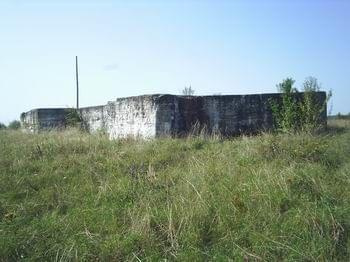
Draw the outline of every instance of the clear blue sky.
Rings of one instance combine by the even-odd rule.
[[[40,107],[66,107],[75,105],[75,73],[74,65],[75,55],[79,56],[80,68],[81,106],[99,105],[119,97],[155,93],[166,93],[179,94],[184,87],[191,85],[198,95],[211,94],[237,94],[275,92],[277,83],[289,76],[295,78],[298,88],[307,76],[316,76],[326,90],[333,89],[333,112],[350,113],[350,1],[345,0],[235,1],[174,0],[160,1],[78,1],[0,0],[0,122],[7,123],[11,120],[18,119],[21,112]]]

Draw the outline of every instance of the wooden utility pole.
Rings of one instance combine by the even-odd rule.
[[[78,71],[78,58],[76,55],[76,108],[79,109],[79,86]]]

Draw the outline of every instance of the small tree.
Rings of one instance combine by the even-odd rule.
[[[14,120],[10,122],[8,126],[9,129],[17,130],[18,129],[22,126],[21,125],[20,121],[16,120]]]
[[[294,87],[295,81],[294,79],[289,77],[289,78],[284,79],[281,83],[277,84],[276,86],[279,92],[286,94],[290,94],[291,93],[299,91]]]
[[[310,76],[306,78],[303,83],[303,91],[306,92],[317,92],[321,90],[321,85],[318,81],[317,78],[313,77],[314,76]]]
[[[195,92],[191,87],[190,85],[189,87],[185,87],[182,91],[182,94],[185,96],[192,96]]]
[[[319,92],[321,89],[321,85],[315,77],[310,76],[306,78],[303,84],[303,91],[304,93],[302,101],[300,103],[300,117],[302,128],[307,131],[310,131],[315,129],[318,127],[320,118],[324,110],[326,110],[326,103],[328,102],[332,95],[331,91],[329,91],[325,101],[319,101],[316,96],[316,92]]]
[[[282,100],[281,104],[271,101],[271,108],[273,112],[274,119],[276,128],[284,132],[287,132],[298,128],[298,104],[296,98],[294,94],[298,92],[297,88],[294,88],[295,80],[291,78],[285,78],[281,83],[277,84],[278,91],[282,93]]]
[[[6,129],[6,125],[0,122],[0,130]]]
[[[316,93],[321,90],[321,86],[315,77],[307,77],[304,82],[302,87],[303,95],[295,95],[299,92],[294,86],[295,81],[291,78],[284,79],[282,82],[277,85],[278,91],[282,93],[282,102],[277,104],[275,100],[271,102],[271,107],[276,128],[283,132],[297,131],[301,130],[308,131],[314,131],[319,127],[322,114],[326,109],[326,105],[332,95],[332,91],[329,91],[325,101],[320,101]]]
[[[65,110],[65,116],[66,126],[68,127],[72,127],[81,128],[83,122],[80,114],[78,110],[74,108],[68,108],[66,109]]]

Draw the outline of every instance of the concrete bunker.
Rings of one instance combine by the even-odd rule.
[[[273,94],[231,95],[201,96],[184,96],[155,94],[121,98],[109,102],[105,105],[80,108],[78,111],[85,128],[88,132],[93,133],[101,130],[107,133],[111,139],[117,138],[134,137],[151,138],[165,136],[182,136],[191,133],[194,128],[203,129],[209,133],[219,133],[225,136],[232,136],[247,133],[255,133],[269,130],[273,128],[273,118],[271,108],[271,101],[281,102],[282,94],[275,93]],[[21,121],[23,129],[32,132],[54,129],[64,129],[67,125],[67,108],[40,108],[31,110],[21,115]],[[323,103],[326,99],[326,92],[316,92],[316,99]],[[326,125],[326,110],[323,110],[319,124]],[[296,96],[301,97],[303,93],[295,93]]]

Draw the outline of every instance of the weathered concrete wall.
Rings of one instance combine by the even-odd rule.
[[[105,106],[84,108],[80,109],[81,115],[89,131],[94,132],[98,130],[102,130],[108,134],[110,138],[124,138],[129,136],[134,137],[155,137],[156,131],[155,123],[156,121],[155,117],[156,113],[156,102],[158,95],[154,95],[152,96],[141,96],[124,98],[120,98],[115,101],[109,102]]]
[[[36,132],[40,130],[47,130],[55,128],[55,129],[60,128],[65,128],[66,110],[63,108],[45,108],[43,109],[35,109],[30,111],[26,113],[21,113],[21,123],[22,127],[31,132]]]
[[[164,96],[159,98],[159,105],[157,113],[157,135],[169,134],[180,135],[187,134],[194,131],[194,127],[198,129],[206,128],[206,132],[213,133],[218,132],[226,136],[240,134],[246,132],[252,133],[263,130],[268,129],[272,127],[272,114],[270,108],[270,99],[279,100],[281,95],[275,94],[268,94],[264,95],[242,95],[189,97],[179,96]]]
[[[35,131],[39,130],[38,123],[38,117],[37,110],[35,109],[24,113],[22,113],[20,117],[21,122],[21,126],[23,130],[25,130],[29,132],[37,132]]]
[[[105,121],[104,106],[95,106],[93,107],[88,107],[79,109],[80,115],[83,121],[83,125],[85,129],[92,133],[100,131],[104,131],[105,127]]]
[[[273,125],[273,119],[270,107],[272,100],[280,104],[282,98],[281,94],[259,94],[255,95],[198,96],[152,95],[120,98],[103,106],[89,107],[79,109],[80,115],[87,130],[92,133],[100,130],[106,132],[110,138],[118,138],[131,136],[148,138],[169,135],[181,136],[204,128],[207,133],[219,133],[226,136],[248,133],[254,133],[271,129]],[[66,126],[65,118],[67,113],[67,109],[36,109],[23,114],[22,125],[27,129],[31,131],[43,130]],[[325,92],[317,92],[317,100],[323,103],[326,98]],[[320,124],[326,124],[326,110],[324,110]],[[296,98],[301,99],[302,93],[295,94]]]
[[[131,136],[134,137],[156,137],[156,103],[159,95],[153,95],[151,96],[142,96],[123,98],[110,102],[103,106],[88,107],[79,109],[80,115],[83,121],[83,127],[88,131],[92,133],[100,131],[105,132],[112,138],[118,138]],[[21,119],[22,127],[26,130],[32,132],[61,128],[64,128],[68,125],[66,120],[70,110],[62,108],[54,108],[52,109],[35,109],[22,114]]]
[[[184,135],[204,128],[207,133],[219,133],[225,136],[230,136],[245,133],[256,133],[260,131],[270,130],[273,126],[273,118],[271,108],[271,100],[281,104],[282,98],[282,94],[258,94],[256,95],[236,95],[214,96],[180,96],[164,95],[159,97],[158,102],[158,107],[156,119],[156,135],[159,136],[171,134],[172,135]],[[326,98],[325,92],[318,92],[315,99],[323,103]],[[326,125],[326,107],[321,116],[321,124]],[[300,100],[304,93],[295,94],[296,98]]]

